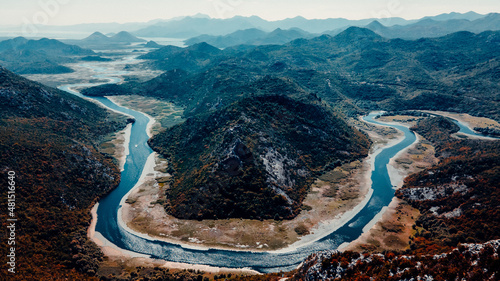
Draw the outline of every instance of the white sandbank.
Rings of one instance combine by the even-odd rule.
[[[153,259],[148,255],[138,253],[119,248],[104,237],[103,237],[101,233],[95,231],[95,227],[97,222],[97,210],[99,203],[96,203],[92,209],[92,220],[91,225],[88,230],[88,237],[100,247],[106,256],[114,258],[141,259],[145,266],[158,264],[163,267],[173,269],[190,269],[213,273],[239,273],[256,275],[261,273],[247,268],[230,268],[218,267],[203,265],[182,263]]]
[[[119,161],[119,167],[121,172],[125,171],[124,170],[124,164],[125,166],[127,156],[130,154],[130,148],[129,150],[130,140],[131,134],[132,124],[129,123],[124,130],[123,130],[118,133],[122,133],[123,132],[124,141],[123,145],[124,151],[120,158],[118,159]]]

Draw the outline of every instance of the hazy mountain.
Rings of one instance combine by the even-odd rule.
[[[191,45],[203,42],[207,43],[220,48],[225,48],[229,46],[244,44],[248,42],[252,42],[261,38],[267,35],[266,32],[256,28],[249,28],[251,29],[240,30],[224,36],[202,35],[191,38],[185,41],[186,45]]]
[[[485,16],[472,11],[465,13],[458,13],[454,12],[441,14],[436,16],[430,16],[422,18],[423,19],[432,19],[436,21],[443,21],[461,19],[470,20],[468,21],[473,21],[483,17]]]
[[[79,39],[96,30],[99,30],[105,34],[116,33],[125,30],[142,37],[156,37],[189,38],[205,34],[217,36],[226,35],[234,32],[240,30],[255,28],[270,32],[278,28],[286,30],[293,28],[299,28],[310,33],[331,33],[336,29],[338,33],[350,26],[365,26],[375,20],[379,20],[383,24],[388,26],[401,25],[403,26],[417,22],[419,20],[408,20],[396,17],[380,19],[373,18],[358,20],[350,20],[341,18],[319,19],[306,19],[300,16],[276,21],[266,21],[256,16],[248,17],[237,16],[230,19],[214,19],[202,14],[197,15],[184,17],[185,16],[168,19],[157,19],[146,22],[138,23],[93,23],[64,26],[36,25],[33,27],[38,30],[38,34],[45,34],[53,36],[69,35],[68,39],[74,40]],[[472,12],[462,14],[458,13],[445,14],[422,18],[438,21],[444,21],[454,19],[465,19],[471,22],[485,16]],[[21,34],[23,29],[21,26],[6,26],[0,28],[2,30]]]
[[[78,46],[73,45],[69,45],[57,40],[44,38],[37,40],[28,40],[22,37],[18,37],[16,38],[0,42],[0,52],[7,50],[30,51],[35,51],[42,52],[48,55],[53,56],[68,56],[89,55],[96,54],[91,50],[82,48]]]
[[[108,43],[110,38],[102,33],[100,32],[94,32],[89,36],[81,40],[81,42],[87,43],[98,44],[106,44]]]
[[[312,38],[313,35],[300,29],[296,28],[288,30],[283,30],[279,28],[271,32],[265,32],[259,29],[253,28],[252,29],[242,30],[223,36],[218,36],[202,35],[187,40],[184,42],[188,45],[204,42],[219,48],[225,48],[237,45],[254,45],[277,44],[283,44],[299,38]]]
[[[150,59],[155,61],[155,67],[165,70],[182,69],[188,69],[193,71],[200,70],[218,59],[218,56],[224,54],[221,50],[204,42],[188,46],[190,47],[182,48],[174,46],[166,46],[154,51],[139,57],[139,59]]]
[[[494,13],[484,16],[478,17],[481,15],[468,13],[466,18],[461,18],[456,14],[448,14],[441,16],[425,18],[415,23],[403,26],[398,25],[389,27],[383,25],[376,20],[365,27],[368,28],[387,38],[395,38],[412,39],[438,37],[460,31],[468,31],[476,33],[479,33],[490,30],[500,30],[500,14]]]
[[[146,42],[146,40],[138,38],[129,33],[125,31],[120,32],[111,36],[107,36],[100,32],[94,32],[89,36],[81,40],[66,40],[66,42],[88,47],[96,48],[97,47],[104,47],[114,45],[128,45],[132,43],[142,42]]]
[[[144,47],[149,48],[161,48],[165,46],[163,45],[161,45],[157,43],[156,42],[151,40],[152,41],[148,41],[145,45],[144,43]]]
[[[129,33],[125,31],[122,31],[109,38],[111,42],[122,43],[128,43],[145,42],[146,40],[138,38]]]
[[[7,50],[11,50],[11,49],[15,50],[22,46],[26,44],[29,40],[23,37],[15,37],[17,38],[9,39],[5,40],[0,42],[0,52]]]
[[[133,32],[136,35],[146,37],[164,37],[189,38],[202,35],[221,36],[227,35],[235,32],[239,30],[254,29],[259,29],[268,32],[270,32],[278,28],[287,30],[294,28],[298,28],[310,33],[331,33],[337,29],[337,33],[351,26],[366,26],[376,19],[375,18],[358,20],[350,20],[341,18],[319,19],[308,19],[298,16],[298,17],[275,21],[267,21],[256,16],[248,17],[237,16],[229,19],[213,19],[206,16],[198,17],[185,17],[181,19],[157,23]],[[485,16],[472,12],[463,14],[457,13],[445,14],[424,18],[436,21],[457,20],[477,20]],[[403,26],[417,22],[419,20],[407,20],[395,17],[380,20],[385,24],[392,26],[399,25]]]
[[[162,22],[133,32],[134,35],[145,37],[162,37],[189,38],[203,34],[212,35],[225,35],[240,30],[256,28],[265,23],[266,21],[255,16],[247,18],[238,16],[228,19],[218,19],[194,17],[187,17],[176,21]]]
[[[22,37],[18,37],[13,39],[7,40],[0,42],[0,63],[9,69],[20,74],[52,74],[73,72],[70,68],[60,65],[60,63],[67,63],[75,61],[77,57],[96,55],[93,51],[88,49],[84,49],[78,46],[65,44],[57,40],[44,38],[39,40],[28,40]]]
[[[177,21],[163,22],[135,31],[134,34],[147,37],[193,37],[205,34],[206,35],[218,36],[230,34],[239,30],[252,29],[259,29],[268,32],[278,29],[287,29],[298,28],[310,33],[320,33],[325,31],[353,25],[367,25],[371,20],[359,20],[353,21],[345,19],[336,19],[310,20],[300,17],[276,21],[267,21],[256,16],[248,17],[238,16],[228,19],[197,18],[187,17]]]

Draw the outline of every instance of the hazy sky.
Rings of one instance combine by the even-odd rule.
[[[309,18],[332,18],[341,17],[351,19],[394,16],[409,19],[420,18],[424,16],[452,12],[463,12],[474,11],[484,14],[492,12],[500,12],[500,0],[350,0],[223,0],[59,0],[0,0],[0,25],[19,25],[27,22],[54,25],[61,25],[96,22],[144,22],[155,19],[164,19],[201,13],[218,18],[227,18],[237,15],[247,16],[256,15],[269,20],[276,20],[300,15]]]

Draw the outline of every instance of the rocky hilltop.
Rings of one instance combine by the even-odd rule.
[[[323,167],[333,168],[346,162],[366,156],[370,143],[366,136],[346,124],[344,120],[334,114],[313,98],[301,101],[279,95],[265,95],[246,98],[213,113],[192,118],[153,138],[150,143],[154,149],[170,159],[174,176],[167,194],[167,211],[177,217],[189,219],[225,218],[288,219],[295,217],[300,211],[301,204],[315,176],[323,171]]]

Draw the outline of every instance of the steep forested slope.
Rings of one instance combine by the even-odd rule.
[[[7,187],[8,173],[14,173],[15,197],[15,208],[13,212],[16,223],[16,274],[8,274],[8,280],[30,280],[36,276],[36,280],[78,280],[90,278],[97,270],[98,262],[102,255],[99,249],[87,239],[86,232],[90,219],[90,207],[99,198],[115,187],[119,181],[120,173],[112,159],[101,154],[95,148],[100,138],[124,125],[116,116],[111,116],[104,110],[96,105],[61,91],[40,85],[18,76],[0,66],[0,166],[2,186]],[[2,228],[6,229],[8,212],[1,212]],[[2,243],[0,247],[3,253],[7,253],[7,243]],[[7,188],[3,188],[1,192],[2,198],[7,198]],[[7,210],[7,200],[2,200],[2,210]],[[2,274],[7,273],[7,263],[2,265]],[[2,231],[2,240],[6,241],[7,232]]]

